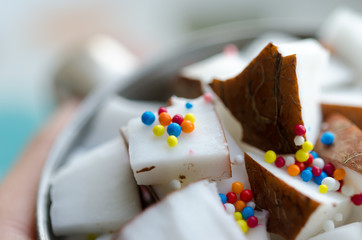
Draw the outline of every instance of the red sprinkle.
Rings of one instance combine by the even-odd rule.
[[[307,166],[311,164],[312,164],[313,160],[313,156],[310,152],[309,155],[309,157],[307,161],[304,162],[304,165]]]
[[[159,115],[163,112],[167,112],[167,109],[164,107],[160,107],[158,111],[158,115]]]
[[[248,189],[244,189],[240,194],[240,199],[245,202],[248,202],[252,200],[253,196],[253,195],[252,191]]]
[[[333,177],[333,174],[335,170],[335,166],[331,163],[327,163],[326,165],[325,163],[323,170],[329,177]]]
[[[302,162],[296,161],[295,164],[296,165],[299,167],[301,173],[305,168],[305,164]]]
[[[181,114],[177,114],[172,118],[172,122],[175,123],[179,124],[181,126],[182,123],[184,119],[182,115]]]
[[[234,204],[237,200],[237,196],[234,192],[230,192],[226,194],[227,200],[227,202]]]
[[[303,125],[299,124],[295,126],[294,130],[295,134],[299,136],[303,136],[306,132],[306,129]]]
[[[313,176],[320,176],[321,172],[321,169],[318,167],[317,166],[313,166],[312,168],[312,172]]]
[[[354,195],[351,197],[351,200],[354,204],[358,206],[362,204],[362,193]]]
[[[285,164],[285,159],[283,157],[279,156],[279,158],[278,156],[275,162],[275,164],[278,168],[282,168]]]
[[[258,218],[254,216],[252,216],[247,219],[247,223],[250,228],[253,228],[257,226],[258,224]]]

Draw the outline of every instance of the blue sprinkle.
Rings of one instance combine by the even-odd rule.
[[[316,184],[321,185],[323,179],[329,176],[323,171],[320,172],[322,173],[318,176],[315,176],[314,179],[315,183],[318,183]]]
[[[190,109],[194,106],[189,102],[187,102],[185,105],[187,109]]]
[[[327,132],[323,133],[323,134],[320,140],[321,140],[322,143],[326,145],[330,145],[334,142],[334,138],[335,138],[333,133],[331,132]]]
[[[319,155],[314,151],[310,151],[311,155],[312,153],[313,159],[315,159],[319,157]]]
[[[155,120],[155,116],[152,112],[148,111],[147,111],[143,113],[141,118],[143,123],[146,125],[152,125]]]
[[[312,167],[309,167],[305,168],[305,170],[307,170],[312,171]]]
[[[225,194],[219,193],[220,198],[223,204],[225,204],[227,202],[227,198]]]
[[[250,217],[254,215],[254,209],[250,207],[246,206],[248,207],[245,207],[242,211],[242,215],[244,219],[245,220],[246,220]]]
[[[308,182],[312,180],[313,176],[312,171],[308,169],[306,169],[301,172],[301,177],[303,181]]]
[[[171,123],[167,128],[167,132],[170,136],[173,135],[173,136],[178,137],[181,133],[181,126],[179,124],[175,123]]]

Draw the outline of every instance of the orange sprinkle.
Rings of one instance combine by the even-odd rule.
[[[194,123],[188,120],[184,120],[181,125],[181,128],[183,132],[187,133],[191,133],[194,129]]]
[[[346,172],[345,174],[345,170],[340,168],[341,169],[336,169],[333,174],[333,177],[337,180],[339,181],[344,179]]]
[[[244,201],[240,200],[236,201],[234,204],[236,212],[237,211],[241,211],[245,208],[246,204]]]
[[[294,165],[290,165],[288,168],[288,174],[291,176],[296,176],[300,173],[300,169],[297,165],[293,164]]]
[[[243,184],[240,182],[234,182],[232,185],[232,192],[234,192],[236,194],[240,194],[243,190]]]
[[[161,125],[166,126],[168,126],[171,122],[172,119],[170,115],[166,112],[162,112],[159,117],[159,121]]]

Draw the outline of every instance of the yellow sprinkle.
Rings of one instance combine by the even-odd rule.
[[[235,212],[234,214],[235,220],[242,220],[242,214],[239,212]]]
[[[307,161],[309,157],[309,153],[306,151],[302,149],[300,149],[296,152],[295,156],[297,161],[302,162],[303,162]]]
[[[178,144],[178,140],[175,136],[171,135],[173,136],[170,136],[167,138],[167,142],[170,147],[173,147],[177,145]]]
[[[264,156],[265,161],[268,163],[272,163],[276,161],[276,157],[277,157],[275,152],[271,150],[270,150],[266,152]]]
[[[240,227],[245,234],[248,230],[248,226],[246,221],[244,220],[237,220],[237,223]]]
[[[322,183],[319,187],[319,192],[325,194],[328,190],[328,186],[323,184]]]
[[[191,113],[187,113],[184,118],[184,120],[188,120],[192,122],[195,122],[195,118],[194,114]]]
[[[313,150],[313,145],[310,141],[306,141],[302,144],[302,148],[303,150],[308,152]]]
[[[158,136],[162,136],[165,131],[165,130],[164,126],[160,125],[157,125],[153,127],[153,131],[154,135]]]

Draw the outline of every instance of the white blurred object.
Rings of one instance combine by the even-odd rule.
[[[334,11],[327,19],[322,26],[319,31],[318,36],[321,41],[325,45],[338,55],[343,58],[351,64],[359,74],[362,74],[362,30],[362,15],[349,9],[339,8]]]
[[[111,37],[103,35],[97,35],[92,38],[83,46],[78,49],[68,57],[60,67],[55,77],[56,93],[59,100],[64,100],[70,95],[74,94],[81,97],[85,96],[96,87],[103,83],[119,80],[131,73],[137,67],[137,58],[120,43]]]
[[[358,240],[362,239],[362,223],[360,222],[356,222],[351,224],[342,226],[335,229],[318,235],[311,238],[309,239],[312,240],[338,240],[343,239],[354,240]]]

